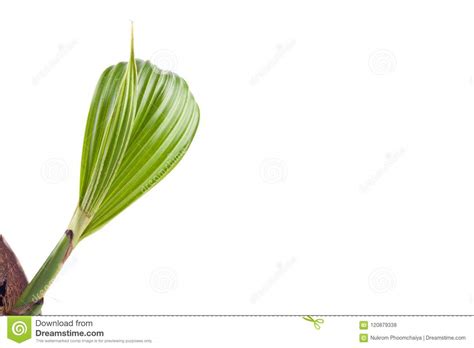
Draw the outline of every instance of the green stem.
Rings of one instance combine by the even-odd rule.
[[[58,243],[37,273],[25,289],[15,305],[12,314],[31,315],[39,314],[42,304],[44,295],[51,285],[62,268],[65,262],[77,244],[82,233],[90,221],[90,218],[78,207],[74,214],[68,229]]]

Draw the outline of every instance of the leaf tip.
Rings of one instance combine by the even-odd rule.
[[[134,60],[134,23],[132,19],[131,22],[131,46],[130,57],[130,61]]]

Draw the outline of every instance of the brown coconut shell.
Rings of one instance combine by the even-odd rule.
[[[12,309],[17,300],[27,285],[28,283],[26,276],[21,265],[13,252],[1,234],[0,237],[0,315],[8,314]]]

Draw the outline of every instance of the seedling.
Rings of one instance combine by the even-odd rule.
[[[133,33],[132,29],[129,63],[120,63],[106,69],[99,80],[90,107],[84,139],[81,168],[79,200],[69,226],[50,255],[30,283],[26,286],[26,279],[13,253],[0,238],[0,299],[3,303],[0,314],[32,315],[40,313],[45,294],[70,255],[80,242],[97,231],[160,181],[178,164],[190,146],[199,123],[199,108],[185,81],[175,74],[161,70],[150,62],[135,59]]]

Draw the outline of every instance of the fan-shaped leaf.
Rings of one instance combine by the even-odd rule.
[[[94,216],[107,194],[123,158],[129,142],[135,117],[137,70],[134,55],[132,35],[132,46],[129,64],[122,64],[106,70],[99,81],[90,109],[83,147],[83,155],[81,167],[80,207],[89,216]]]
[[[189,147],[197,128],[199,120],[199,109],[185,81],[177,75],[159,69],[151,63],[136,60],[137,81],[135,93],[130,90],[133,84],[131,64],[120,63],[105,70],[99,81],[92,103],[85,135],[81,173],[80,207],[91,219],[81,236],[81,239],[91,234],[106,223],[161,180],[175,167]],[[117,114],[123,118],[118,127],[116,119]],[[118,104],[123,113],[115,113]],[[116,129],[113,133],[108,129]],[[112,138],[118,134],[118,139]],[[120,102],[124,98],[128,100]]]

